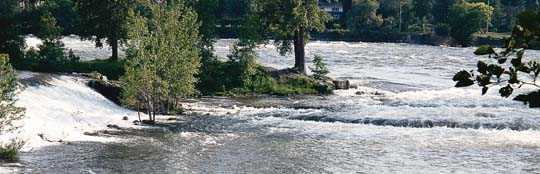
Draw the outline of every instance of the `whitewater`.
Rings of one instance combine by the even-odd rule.
[[[15,135],[22,137],[28,142],[18,165],[0,165],[0,171],[28,173],[270,173],[540,173],[540,110],[529,108],[522,103],[499,97],[497,86],[482,97],[480,87],[454,88],[451,78],[456,71],[474,69],[479,58],[473,55],[474,48],[459,48],[387,43],[364,43],[312,41],[307,46],[307,56],[322,55],[329,66],[332,78],[349,80],[359,88],[338,91],[328,96],[311,96],[244,98],[208,97],[186,101],[184,105],[193,116],[178,116],[176,122],[170,122],[157,129],[142,128],[131,124],[138,114],[114,104],[85,85],[86,79],[76,75],[53,75],[19,71],[19,81],[23,87],[18,96],[17,105],[27,108],[26,118],[19,123],[23,126]],[[111,52],[107,47],[94,49],[92,43],[71,36],[63,39],[67,47],[88,60],[97,55],[107,55]],[[260,55],[259,63],[276,68],[285,68],[293,65],[293,55],[279,56],[273,46],[261,46],[256,52]],[[223,58],[227,55],[234,40],[217,40],[215,53]],[[525,56],[540,58],[540,51],[529,51]],[[108,129],[109,124],[119,125],[123,130]],[[39,40],[29,39],[29,45],[39,45]],[[97,136],[87,133],[109,130]],[[526,92],[534,89],[525,87],[516,92]],[[126,115],[129,121],[121,120]]]

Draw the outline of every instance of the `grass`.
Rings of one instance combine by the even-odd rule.
[[[310,95],[328,94],[332,92],[332,88],[328,86],[320,85],[319,82],[310,76],[298,74],[292,74],[281,76],[278,78],[274,78],[267,74],[263,72],[258,72],[253,79],[250,86],[247,87],[237,88],[227,92],[229,94],[247,94],[251,93],[262,94],[268,94],[280,96],[297,95],[311,94]]]

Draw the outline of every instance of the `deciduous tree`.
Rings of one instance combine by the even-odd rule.
[[[284,55],[294,50],[295,62],[294,69],[301,73],[306,73],[305,58],[305,49],[306,43],[310,36],[309,33],[314,31],[319,32],[323,31],[325,27],[325,23],[329,20],[328,14],[319,8],[317,0],[253,0],[251,4],[250,14],[242,32],[240,35],[245,43],[253,45],[260,43],[266,43],[272,39],[277,47],[280,54]]]
[[[146,109],[151,121],[155,121],[155,114],[165,112],[165,107],[172,103],[175,107],[178,99],[195,94],[195,84],[197,80],[196,76],[199,70],[200,64],[200,50],[198,45],[201,41],[198,30],[199,23],[195,12],[181,3],[173,4],[148,2],[144,4],[149,8],[149,15],[134,14],[133,22],[130,27],[129,37],[130,39],[129,45],[130,52],[126,67],[125,66],[126,73],[121,79],[124,85],[123,90],[124,104],[137,107],[141,105]]]
[[[112,49],[112,54],[111,59],[115,60],[118,59],[118,51],[120,43],[125,42],[127,37],[128,12],[135,3],[134,0],[76,0],[75,2],[81,18],[81,22],[79,26],[79,34],[82,38],[95,41],[97,47],[102,47],[103,45],[102,40],[105,39]]]

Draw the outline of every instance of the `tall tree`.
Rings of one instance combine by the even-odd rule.
[[[0,3],[0,53],[6,53],[13,59],[18,61],[23,56],[22,52],[24,45],[24,39],[20,36],[22,35],[21,31],[20,20],[19,20],[21,9],[19,8],[19,4],[18,0],[1,0]]]
[[[432,11],[433,19],[434,23],[438,24],[439,23],[447,23],[449,22],[450,8],[454,5],[456,0],[435,0],[433,6]]]
[[[420,24],[423,32],[426,32],[426,25],[425,27],[426,20],[429,20],[431,13],[430,13],[433,6],[432,1],[433,0],[412,0],[412,11],[413,11],[415,16]]]
[[[97,47],[102,47],[103,45],[102,40],[105,39],[112,49],[112,54],[111,59],[116,60],[118,59],[118,50],[120,44],[126,41],[127,36],[128,14],[129,9],[135,4],[134,0],[76,0],[75,2],[81,18],[81,22],[79,28],[79,34],[82,38],[95,41]]]
[[[251,5],[250,14],[241,34],[241,40],[245,43],[252,45],[259,43],[268,43],[269,39],[274,39],[274,43],[277,47],[280,54],[284,55],[291,52],[294,47],[295,63],[294,69],[300,73],[306,73],[305,58],[305,48],[306,42],[310,37],[309,33],[315,31],[320,32],[324,30],[325,24],[329,19],[328,14],[319,8],[317,0],[253,0]]]
[[[129,37],[130,41],[128,46],[130,50],[129,58],[125,70],[125,74],[121,79],[123,85],[123,98],[125,104],[137,107],[142,104],[147,111],[151,121],[155,121],[155,117],[157,113],[166,112],[162,109],[172,103],[175,107],[177,99],[192,95],[196,92],[195,87],[197,80],[196,76],[199,70],[200,64],[200,48],[197,46],[201,41],[198,30],[199,24],[196,13],[182,4],[173,4],[164,3],[146,2],[145,5],[149,10],[149,14],[142,15],[140,14],[134,15],[134,20],[130,27]]]

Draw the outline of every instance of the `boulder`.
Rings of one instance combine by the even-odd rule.
[[[122,92],[121,86],[117,83],[112,81],[98,80],[92,79],[87,82],[87,86],[91,87],[93,89],[97,92],[101,94],[108,99],[117,104],[120,104],[121,90]]]
[[[335,89],[339,90],[350,89],[350,85],[351,86],[349,81],[347,80],[334,80],[333,82]]]

